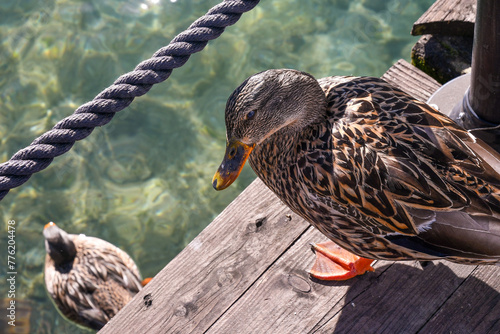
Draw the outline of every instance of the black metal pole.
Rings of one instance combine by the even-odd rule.
[[[470,86],[461,103],[453,109],[449,116],[468,129],[486,128],[481,131],[474,131],[473,134],[481,138],[499,150],[500,146],[500,129],[494,128],[500,124],[500,0],[477,0],[477,8],[474,35]]]
[[[500,124],[500,1],[496,0],[478,0],[474,37],[473,52],[471,75],[472,78],[469,93],[469,98],[472,109],[476,111],[477,115],[482,119],[490,123]]]

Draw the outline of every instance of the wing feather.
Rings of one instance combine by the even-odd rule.
[[[500,155],[445,116],[421,102],[379,80],[371,90],[363,88],[351,90],[356,93],[345,107],[336,112],[332,118],[332,137],[331,154],[332,174],[323,178],[320,194],[332,197],[336,202],[354,207],[365,216],[377,221],[394,232],[415,236],[420,233],[418,224],[409,213],[409,209],[422,209],[442,212],[463,210],[469,214],[491,214],[496,217],[500,216]],[[315,180],[322,171],[313,171],[313,167],[307,173],[316,177],[305,177],[308,187],[316,188]],[[329,90],[326,94],[339,95],[339,90]],[[313,166],[316,159],[309,159],[309,166]],[[333,109],[335,103],[329,102]]]

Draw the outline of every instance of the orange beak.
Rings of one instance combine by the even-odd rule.
[[[226,188],[236,180],[255,145],[248,145],[231,139],[227,144],[224,158],[215,175],[214,176],[212,183],[215,190],[222,190]]]
[[[57,225],[53,222],[48,222],[50,223],[45,224],[44,229],[48,228],[49,227]]]

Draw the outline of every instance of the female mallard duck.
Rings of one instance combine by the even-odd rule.
[[[141,275],[135,263],[126,253],[115,246],[103,240],[81,234],[77,235],[67,233],[52,222],[45,225],[43,233],[45,238],[46,257],[44,274],[46,287],[49,294],[62,314],[76,323],[97,330],[101,329],[119,310],[133,298],[141,288]]]
[[[365,77],[329,77],[318,80],[306,73],[293,70],[269,70],[255,75],[244,81],[229,98],[226,108],[227,146],[225,156],[213,180],[215,190],[225,189],[237,178],[247,158],[255,172],[270,189],[296,213],[311,223],[333,241],[356,256],[326,244],[317,246],[317,262],[311,274],[322,279],[346,279],[371,269],[371,259],[402,260],[427,260],[444,259],[459,263],[478,264],[499,264],[500,257],[500,155],[447,117],[380,79]],[[324,254],[339,265],[323,270]]]

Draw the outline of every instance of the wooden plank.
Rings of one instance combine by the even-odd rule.
[[[176,257],[103,328],[100,333],[202,333],[211,326],[262,274],[310,225],[290,211],[260,180],[256,180],[248,187],[204,230]],[[286,217],[291,213],[291,221]]]
[[[435,34],[461,36],[473,36],[476,11],[476,0],[437,0],[414,24],[411,33],[413,35]]]
[[[475,266],[460,265],[447,262],[436,261],[422,270],[417,264],[409,265],[402,263],[397,263],[391,266],[366,290],[359,294],[355,292],[348,292],[346,299],[352,300],[351,304],[346,304],[340,311],[331,312],[325,316],[326,320],[309,332],[314,333],[417,333],[449,297],[465,280],[470,273],[474,270]],[[443,322],[447,323],[450,319],[443,318]],[[435,331],[432,333],[449,333],[441,331]]]
[[[392,263],[379,261],[376,265],[377,270],[344,282],[327,282],[311,279],[305,270],[311,267],[314,260],[314,255],[310,248],[310,243],[324,241],[325,237],[317,230],[312,227],[274,264],[266,272],[207,332],[211,334],[224,333],[308,333],[324,316],[325,312],[333,308],[339,310],[349,303],[353,297],[368,289],[371,284],[377,284],[379,275],[383,274],[384,268]]]
[[[422,71],[417,69],[406,61],[401,59],[386,72],[382,77],[382,78],[396,87],[401,89],[416,98],[424,102],[441,86],[437,81]]]
[[[500,279],[499,275],[500,271],[498,267],[490,266],[482,266],[476,268],[463,284],[458,287],[457,289],[436,314],[422,329],[419,333],[423,334],[444,333],[500,333]]]

